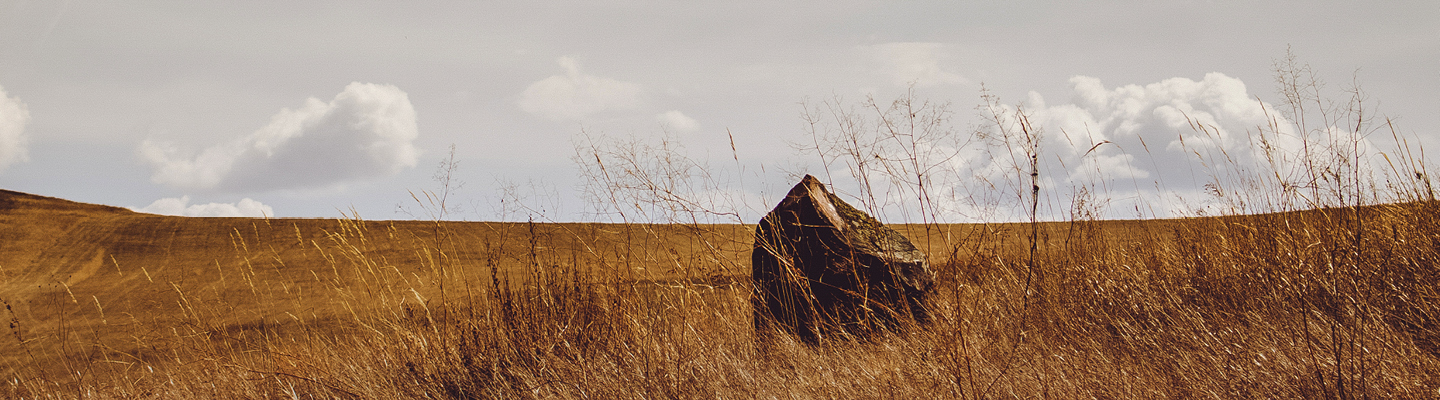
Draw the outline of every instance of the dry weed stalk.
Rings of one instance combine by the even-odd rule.
[[[658,398],[999,398],[1003,397],[1126,398],[1431,398],[1440,383],[1440,215],[1423,159],[1387,120],[1380,124],[1358,90],[1338,109],[1321,100],[1318,80],[1288,57],[1276,69],[1288,105],[1249,136],[1270,170],[1240,172],[1229,154],[1202,154],[1211,177],[1211,207],[1195,211],[1228,215],[1145,221],[1101,221],[1104,187],[1078,187],[1070,204],[1048,204],[1041,192],[1039,131],[1022,112],[986,96],[987,135],[956,135],[946,105],[916,101],[913,92],[887,105],[870,99],[854,109],[837,100],[806,111],[811,151],[828,168],[846,168],[839,183],[871,213],[914,223],[896,226],[929,252],[941,277],[932,326],[898,335],[807,345],[782,337],[762,352],[754,342],[745,263],[753,238],[737,201],[717,195],[729,182],[670,143],[583,137],[575,157],[596,213],[619,223],[556,224],[536,206],[505,205],[529,214],[522,222],[445,223],[449,189],[419,194],[414,199],[442,216],[423,223],[365,221],[352,214],[313,232],[268,221],[230,232],[237,256],[196,271],[114,263],[116,274],[146,272],[136,289],[171,314],[155,315],[56,282],[33,304],[8,306],[12,333],[0,349],[29,355],[5,360],[0,395],[11,398]],[[955,224],[947,204],[1000,200],[997,190],[1027,213],[1024,224]],[[969,178],[946,166],[976,145],[997,158],[1010,158],[1010,180],[956,185]],[[1389,129],[1396,151],[1380,153],[1361,144],[1380,129]],[[1041,222],[1041,208],[1070,209],[1071,221]],[[1281,135],[1296,135],[1304,144],[1296,154],[1279,151]],[[1193,124],[1200,135],[1215,135],[1213,127]],[[88,295],[96,306],[76,306]]]

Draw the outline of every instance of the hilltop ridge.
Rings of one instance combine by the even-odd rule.
[[[35,341],[0,340],[0,376],[6,376],[14,366],[50,363],[68,357],[88,357],[86,350],[55,348],[67,332],[84,332],[84,340],[107,344],[111,350],[139,357],[157,351],[154,328],[186,323],[188,302],[223,304],[231,311],[213,316],[216,329],[295,323],[297,316],[311,325],[352,315],[340,306],[336,288],[351,283],[334,279],[335,268],[384,268],[397,284],[414,285],[412,296],[438,296],[422,277],[442,262],[473,282],[488,282],[492,268],[504,279],[521,279],[538,265],[558,265],[576,257],[619,258],[629,245],[680,250],[632,255],[651,262],[664,257],[664,264],[715,263],[712,251],[689,242],[679,228],[653,227],[648,231],[605,224],[547,224],[429,221],[367,221],[353,218],[307,219],[166,216],[0,189],[0,297],[10,309],[8,317],[20,321],[10,334]],[[492,246],[540,248],[546,256],[522,258],[491,253]],[[737,259],[747,243],[737,241],[723,250],[726,258]],[[654,269],[636,276],[643,279],[664,279],[668,270]],[[718,228],[743,239],[749,231],[738,226]],[[23,347],[44,349],[30,360]],[[676,231],[664,236],[648,235],[655,231]]]
[[[125,208],[78,202],[54,197],[50,197],[3,189],[0,189],[0,213],[9,213],[17,210],[24,211],[70,211],[93,212],[132,213],[134,212]]]

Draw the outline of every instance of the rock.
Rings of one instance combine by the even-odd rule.
[[[757,226],[752,257],[754,322],[758,336],[772,331],[772,324],[812,344],[842,331],[861,338],[882,328],[895,329],[902,321],[929,322],[927,299],[933,290],[935,276],[928,266],[927,257],[904,236],[841,200],[814,177],[806,175]]]

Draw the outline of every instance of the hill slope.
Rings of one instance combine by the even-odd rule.
[[[0,298],[7,307],[10,330],[0,341],[0,396],[238,398],[600,397],[731,398],[1031,397],[1160,398],[1432,397],[1440,384],[1440,203],[1433,202],[1182,220],[895,226],[928,254],[939,276],[933,323],[869,342],[830,338],[819,346],[754,341],[747,279],[752,226],[570,224],[167,217],[11,192],[0,192]]]
[[[489,284],[493,265],[500,279],[523,281],[534,265],[553,266],[583,258],[611,265],[624,263],[666,267],[639,267],[632,276],[636,279],[664,279],[675,275],[675,267],[704,265],[714,275],[735,275],[730,269],[748,244],[712,249],[698,245],[697,237],[675,227],[590,224],[550,224],[309,219],[200,218],[155,215],[10,191],[0,191],[0,299],[10,308],[14,340],[0,340],[0,362],[10,375],[17,365],[60,363],[64,359],[143,358],[165,350],[171,327],[205,323],[197,331],[241,332],[248,327],[332,321],[355,313],[346,307],[346,290],[384,288],[392,292],[427,298],[440,295],[432,280],[439,268],[471,287]],[[103,350],[65,345],[76,342],[103,345]],[[743,227],[721,227],[725,235],[744,232]],[[364,274],[347,275],[363,268]]]

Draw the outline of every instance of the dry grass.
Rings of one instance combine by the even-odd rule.
[[[429,243],[435,226],[336,220],[299,255],[293,225],[239,236],[238,257],[254,269],[198,276],[196,271],[150,272],[152,279],[119,290],[79,286],[28,294],[8,275],[5,298],[13,310],[3,395],[13,398],[221,397],[226,398],[464,398],[475,397],[614,398],[1173,397],[1434,397],[1440,381],[1436,268],[1440,204],[1431,202],[1361,208],[1163,221],[1084,221],[1042,224],[1029,303],[1021,304],[1028,254],[1029,224],[945,225],[934,234],[949,234],[964,245],[933,253],[943,278],[934,325],[867,341],[833,341],[814,347],[785,340],[760,349],[752,339],[748,282],[741,274],[749,226],[718,226],[441,223],[446,243]],[[88,279],[120,278],[131,268],[122,263]],[[920,226],[902,226],[913,238],[925,234]],[[149,298],[104,300],[106,294]],[[702,241],[722,245],[714,253]],[[414,249],[406,258],[396,248]]]
[[[748,262],[753,226],[726,222],[740,215],[722,199],[694,197],[721,188],[711,170],[681,156],[670,142],[612,144],[586,136],[576,157],[596,211],[622,224],[444,223],[455,159],[441,163],[441,191],[414,194],[431,221],[197,219],[153,216],[0,191],[0,295],[10,327],[0,344],[0,398],[1437,398],[1440,394],[1440,213],[1423,161],[1407,148],[1384,154],[1392,172],[1380,180],[1363,166],[1360,139],[1375,132],[1358,100],[1338,109],[1319,101],[1316,80],[1290,57],[1276,67],[1293,114],[1251,134],[1274,169],[1222,168],[1226,153],[1207,160],[1215,210],[1241,215],[1136,221],[1104,221],[1086,186],[1067,204],[1043,204],[1070,213],[1070,222],[1038,222],[1041,199],[1057,197],[1039,190],[1042,133],[1022,112],[986,98],[992,130],[980,137],[1013,161],[1011,182],[981,182],[995,190],[970,199],[1021,205],[1028,223],[946,224],[934,188],[952,152],[934,141],[955,136],[947,106],[902,99],[884,107],[871,100],[858,110],[878,115],[872,121],[850,108],[806,109],[814,151],[826,166],[848,165],[860,205],[868,210],[911,210],[898,228],[929,254],[939,277],[933,322],[862,340],[834,339],[812,346],[784,338],[757,344],[751,319]],[[1277,136],[1297,132],[1304,154],[1272,152]],[[1320,108],[1320,120],[1307,129],[1305,114]],[[1218,136],[1217,129],[1196,124],[1195,133]],[[839,132],[827,132],[822,121],[838,121]],[[897,192],[913,202],[886,203]],[[872,146],[892,146],[883,159]]]

